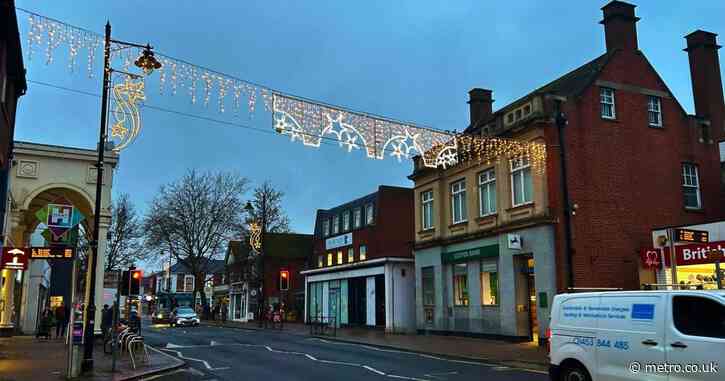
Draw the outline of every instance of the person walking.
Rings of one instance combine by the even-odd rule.
[[[225,323],[227,319],[228,310],[226,304],[222,304],[221,311],[221,319],[223,323]]]
[[[102,320],[101,327],[104,339],[108,334],[110,329],[113,323],[112,322],[113,320],[112,311],[109,307],[108,304],[104,304],[102,311]]]
[[[61,338],[65,336],[67,323],[68,323],[68,312],[67,308],[62,301],[60,305],[55,308],[56,332],[56,339]]]

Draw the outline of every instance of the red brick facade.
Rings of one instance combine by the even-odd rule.
[[[722,82],[717,78],[720,108],[707,117],[721,118],[711,121],[710,138],[702,135],[703,120],[687,114],[677,101],[641,51],[628,48],[632,43],[626,43],[624,48],[611,51],[611,56],[595,80],[578,97],[569,97],[562,106],[569,120],[564,135],[567,149],[568,183],[571,205],[577,205],[572,220],[573,273],[575,287],[619,287],[631,289],[640,287],[637,250],[641,247],[651,245],[651,229],[658,226],[691,224],[725,218],[725,207],[720,176],[718,141],[723,136],[722,125]],[[549,203],[555,214],[563,218],[560,178],[557,128],[553,125],[545,129],[549,153],[548,173]],[[702,206],[701,210],[687,210],[683,204],[682,166],[685,162],[697,164],[699,172]],[[600,116],[600,89],[615,86],[616,120],[607,120]],[[557,244],[558,284],[560,289],[565,288],[564,226],[557,224]],[[663,128],[648,127],[648,94],[658,95],[661,100]],[[696,103],[714,95],[712,87],[695,94]],[[607,36],[607,46],[612,41],[630,39]],[[620,25],[613,31],[635,30]],[[670,41],[675,47],[681,41]]]
[[[404,257],[409,258],[413,256],[412,251],[414,227],[413,220],[413,189],[387,186],[380,186],[377,192],[346,204],[327,210],[318,211],[313,242],[313,255],[310,261],[310,268],[317,268],[319,256],[324,256],[324,267],[327,267],[327,253],[333,253],[333,265],[337,265],[337,251],[343,251],[343,265],[348,263],[348,248],[352,247],[354,251],[354,263],[359,262],[360,246],[365,244],[367,252],[365,260],[387,257]],[[356,208],[362,208],[362,227],[354,228],[352,214],[350,218],[350,229],[346,230],[341,226],[340,231],[335,234],[323,235],[323,220],[332,221],[332,216],[344,213],[351,213]],[[327,238],[341,235],[352,232],[352,243],[332,250],[325,250],[325,243]],[[371,225],[366,224],[365,207],[372,202],[374,212],[373,221]]]

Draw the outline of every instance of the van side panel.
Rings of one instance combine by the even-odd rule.
[[[610,294],[602,296],[597,312],[598,327],[597,338],[595,343],[599,367],[597,373],[600,379],[616,381],[633,380],[640,380],[667,381],[667,373],[646,373],[643,366],[648,363],[662,363],[665,358],[665,329],[666,295],[648,294],[642,294]],[[630,366],[633,361],[639,362],[642,366],[640,373],[630,371]]]
[[[597,364],[595,346],[598,320],[593,317],[591,312],[599,307],[599,296],[584,296],[564,294],[555,296],[551,325],[551,364],[560,365],[564,360],[575,359],[584,365],[590,374],[594,377]]]

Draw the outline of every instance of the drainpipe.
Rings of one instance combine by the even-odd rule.
[[[574,284],[572,251],[571,222],[571,206],[570,202],[567,178],[566,153],[566,148],[564,136],[564,129],[568,122],[565,114],[561,109],[562,100],[558,99],[555,102],[555,120],[558,132],[558,137],[560,160],[561,187],[564,216],[565,244],[564,250],[565,256],[566,288],[573,288]]]

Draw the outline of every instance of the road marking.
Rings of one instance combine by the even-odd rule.
[[[392,378],[409,380],[418,381],[427,381],[429,380],[419,378],[402,376],[392,375],[388,374],[387,376]]]
[[[385,376],[386,374],[383,372],[369,366],[365,365],[364,364],[363,368],[375,373]]]
[[[168,373],[151,376],[147,378],[141,378],[141,381],[149,381],[154,380],[158,378],[164,377],[180,373],[188,373],[201,377],[205,376],[205,373],[202,372],[194,368],[188,367],[190,368],[179,369]],[[210,381],[212,380],[207,380]]]
[[[211,366],[208,362],[204,360],[187,357],[186,357],[179,351],[174,350],[170,349],[162,348],[161,350],[167,351],[174,352],[178,355],[179,358],[203,363],[208,370],[220,370],[231,369],[228,367],[220,367],[216,368],[212,367]]]

